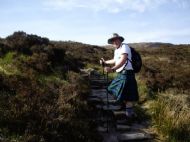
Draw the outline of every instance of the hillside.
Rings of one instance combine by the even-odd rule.
[[[155,48],[163,46],[169,46],[167,47],[172,46],[174,45],[169,43],[154,42],[142,42],[140,43],[130,43],[128,44],[135,48],[142,48],[140,47],[149,48]]]
[[[160,137],[161,141],[176,142],[186,142],[190,139],[189,135],[190,131],[189,127],[190,123],[190,87],[190,45],[167,45],[162,44],[160,47],[154,48],[149,48],[145,47],[137,48],[141,54],[143,59],[143,67],[139,75],[137,76],[139,85],[139,89],[141,96],[141,103],[143,107],[147,110],[147,114],[151,117],[153,131],[157,131],[157,132]]]
[[[49,142],[60,141],[82,141],[80,142],[89,141],[94,142],[100,139],[97,135],[95,130],[94,123],[90,120],[87,119],[91,112],[91,108],[87,105],[86,100],[87,95],[90,93],[88,80],[84,79],[80,74],[80,69],[88,65],[88,63],[93,63],[98,64],[98,58],[106,55],[107,51],[100,47],[88,45],[80,43],[68,42],[53,42],[46,38],[40,37],[36,35],[29,35],[23,32],[15,32],[14,34],[0,40],[0,110],[0,139],[8,141],[36,141],[34,142],[43,141]]]
[[[86,98],[90,92],[89,85],[89,81],[81,76],[80,69],[93,68],[101,73],[102,69],[98,62],[101,57],[108,59],[113,56],[113,49],[75,42],[51,41],[47,38],[27,34],[23,32],[16,32],[4,39],[0,38],[0,117],[0,140],[2,136],[6,141],[34,141],[49,142],[58,141],[96,142],[101,141],[101,137],[97,137],[97,133],[93,122],[87,119],[91,115],[92,111],[86,102]],[[143,66],[141,72],[136,76],[138,81],[140,97],[139,107],[144,108],[142,116],[142,120],[146,118],[145,115],[149,116],[152,123],[152,129],[161,137],[165,140],[176,142],[184,142],[189,139],[190,111],[190,86],[190,45],[178,45],[159,43],[132,43],[131,46],[135,48],[141,54],[143,61]],[[115,76],[112,73],[110,77]]]

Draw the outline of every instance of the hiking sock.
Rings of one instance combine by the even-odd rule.
[[[133,107],[126,107],[126,115],[127,117],[131,117],[135,114],[134,113]]]

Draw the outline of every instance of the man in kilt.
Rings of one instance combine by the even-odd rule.
[[[132,63],[128,60],[131,60],[132,56],[130,47],[126,44],[122,43],[124,40],[124,38],[116,33],[114,33],[112,37],[108,39],[108,44],[112,44],[114,47],[115,48],[114,53],[114,58],[110,60],[104,60],[102,57],[99,64],[112,65],[111,67],[106,66],[105,68],[104,66],[104,70],[109,73],[110,72],[117,72],[117,76],[116,77],[111,83],[108,87],[108,92],[113,95],[114,95],[117,101],[121,103],[124,103],[127,117],[132,117],[134,114],[133,106],[135,102],[137,102],[139,99],[138,91],[137,87],[137,83],[135,78],[135,74],[133,70]]]

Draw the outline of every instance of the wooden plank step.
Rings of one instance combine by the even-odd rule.
[[[119,131],[123,132],[124,131],[130,131],[131,129],[131,127],[127,125],[119,124],[116,125],[116,130]]]
[[[103,109],[103,105],[99,104],[98,104],[94,106],[98,109]]]
[[[101,89],[106,87],[99,85],[98,85],[91,85],[91,88],[94,89]]]
[[[103,133],[107,132],[107,127],[102,126],[98,126],[97,129],[98,132]]]
[[[88,98],[87,100],[89,103],[98,104],[102,103],[102,100],[99,98]]]
[[[128,122],[127,119],[122,119],[120,120],[116,120],[116,124],[122,125],[126,125],[129,124],[129,120]]]
[[[102,92],[106,93],[106,89],[92,89],[92,93],[99,94],[97,93],[102,93]]]
[[[108,99],[109,106],[110,105],[118,105],[116,102],[116,100],[112,98]],[[105,98],[102,100],[104,104],[107,104],[107,98]]]
[[[126,114],[126,112],[125,111],[121,109],[122,110],[116,110],[112,111],[113,115],[115,119],[116,120],[123,120],[127,119]]]
[[[113,111],[113,113],[115,117],[122,116],[126,116],[126,112],[123,110],[119,110],[121,111]]]
[[[139,141],[143,140],[152,139],[152,136],[144,132],[126,132],[128,133],[119,134],[118,137],[118,141],[121,142],[126,142]]]
[[[119,105],[107,105],[109,106],[105,105],[103,106],[103,110],[108,111],[114,111],[122,109],[121,108],[121,106]]]

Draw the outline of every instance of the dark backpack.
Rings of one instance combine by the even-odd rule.
[[[131,58],[133,59],[131,60],[128,59],[128,62],[129,60],[132,64],[133,69],[135,73],[136,73],[140,72],[142,65],[142,60],[140,55],[134,48],[130,47],[132,56]]]

